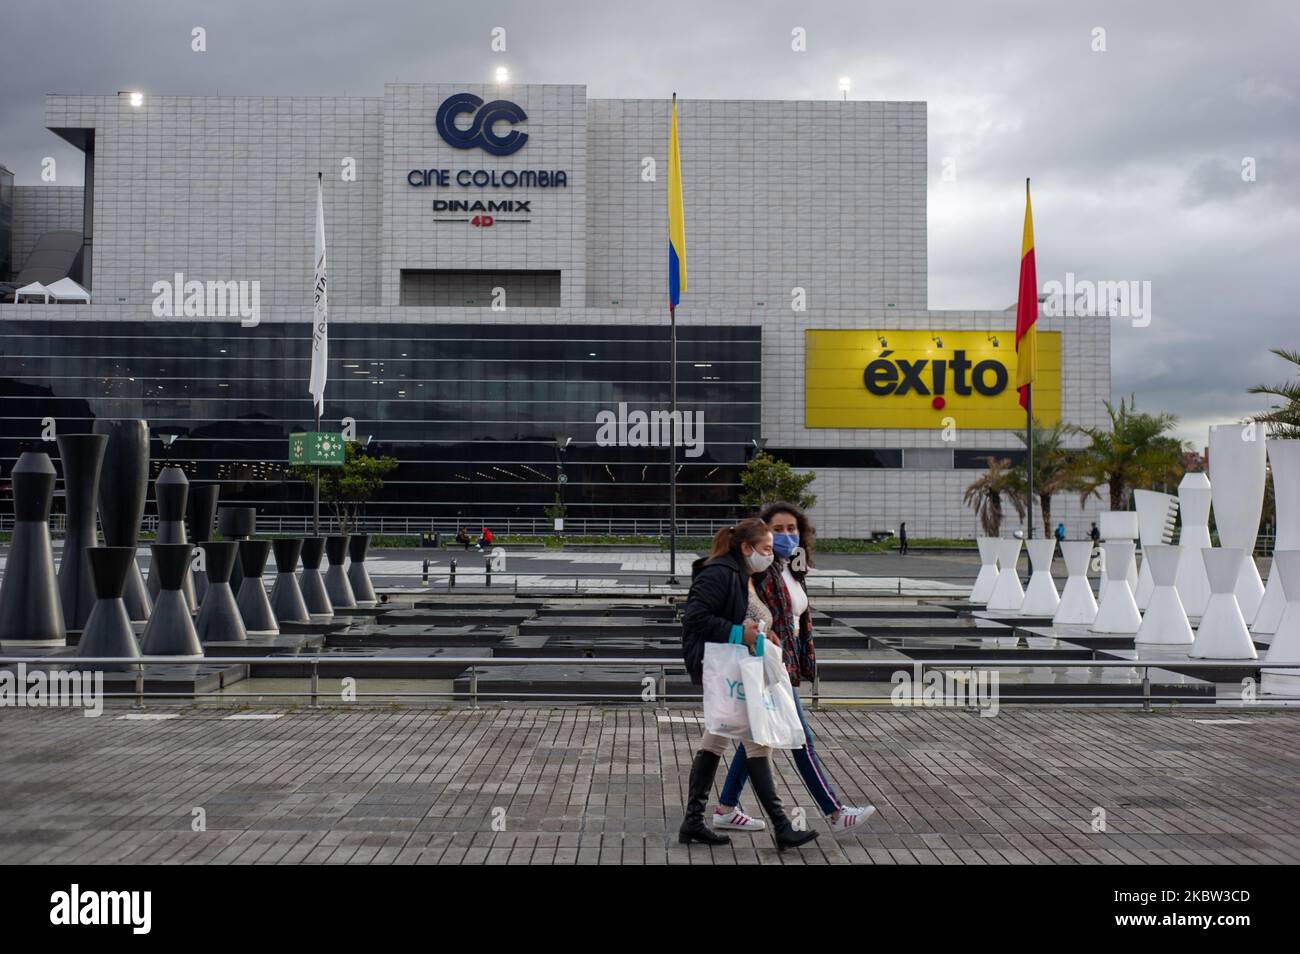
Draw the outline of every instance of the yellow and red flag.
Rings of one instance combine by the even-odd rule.
[[[1019,392],[1019,402],[1022,407],[1028,407],[1030,386],[1036,378],[1037,361],[1036,321],[1038,314],[1038,300],[1033,228],[1029,189],[1029,179],[1026,179],[1026,205],[1022,243],[1015,338],[1017,357],[1016,386]]]

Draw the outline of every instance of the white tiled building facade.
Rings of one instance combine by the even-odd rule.
[[[388,85],[382,97],[147,97],[135,108],[125,96],[48,96],[46,126],[94,154],[88,284],[96,302],[76,315],[103,320],[147,319],[159,279],[258,280],[264,322],[309,322],[316,173],[324,173],[332,321],[649,325],[667,321],[666,293],[668,101],[588,99],[584,85]],[[912,536],[971,537],[976,521],[960,497],[980,471],[953,468],[946,454],[955,448],[1019,450],[1014,430],[960,430],[954,444],[930,429],[810,429],[804,426],[804,330],[813,329],[1001,330],[1011,339],[1015,313],[928,310],[926,106],[920,102],[683,100],[679,105],[687,236],[688,286],[677,314],[679,325],[751,325],[762,327],[762,438],[770,449],[903,449],[902,468],[817,467],[815,519],[823,536],[862,536],[906,522]],[[1062,331],[1062,417],[1075,424],[1101,424],[1110,390],[1110,332],[1104,318],[1041,319],[1040,329]],[[434,118],[447,98],[466,92],[519,105],[527,120],[494,125],[495,135],[526,131],[527,144],[509,155],[454,148],[439,135]],[[21,190],[15,229],[30,244],[32,232],[68,225],[66,188],[49,204],[30,186]],[[473,273],[527,271],[529,306],[495,311],[480,299]],[[403,305],[403,270],[437,270],[440,295],[475,299],[460,306]],[[564,173],[564,185],[513,188],[456,184],[458,171]],[[435,200],[527,201],[526,213],[496,212],[492,228],[450,221],[479,213],[431,210]],[[1053,514],[1074,538],[1083,535],[1101,503],[1071,496],[1056,499]],[[412,186],[412,170],[448,170],[449,185]],[[0,317],[59,316],[53,308],[4,305]],[[792,310],[794,289],[804,289],[806,309]],[[1007,286],[1015,288],[1015,257],[1008,261]],[[1014,256],[1018,234],[1004,243]]]

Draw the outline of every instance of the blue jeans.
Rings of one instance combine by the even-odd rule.
[[[808,791],[816,801],[823,815],[829,815],[843,807],[831,786],[826,773],[817,756],[797,688],[793,688],[794,699],[805,735],[805,746],[801,749],[792,750],[791,754]],[[721,805],[738,806],[741,792],[748,779],[747,757],[742,743],[731,761],[720,799]]]

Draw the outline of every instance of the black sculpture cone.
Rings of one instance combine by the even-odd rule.
[[[356,600],[344,568],[349,539],[349,535],[334,535],[326,538],[326,552],[329,564],[324,577],[326,591],[334,608],[357,608]]]
[[[279,623],[291,622],[307,623],[311,618],[295,575],[295,570],[303,545],[302,538],[278,538],[271,541],[275,557],[277,572],[270,599],[272,610]]]
[[[82,630],[96,600],[89,560],[84,551],[98,544],[96,517],[98,485],[108,438],[103,435],[58,435],[57,440],[63,473],[66,519],[63,554],[58,573],[58,586],[65,624],[69,630]]]
[[[20,455],[11,472],[14,506],[14,529],[6,560],[3,581],[0,585],[0,644],[7,650],[25,650],[66,645],[66,632],[54,567],[49,521],[56,471],[47,453],[27,451]]]
[[[325,538],[320,536],[304,537],[301,558],[304,568],[300,578],[300,589],[309,613],[314,620],[328,620],[334,616],[333,606],[326,591],[324,580],[319,568],[324,554]]]
[[[347,569],[347,577],[358,606],[375,606],[378,600],[364,562],[366,558],[370,537],[369,533],[353,534],[349,541],[348,548],[350,563]]]
[[[184,521],[189,492],[189,482],[181,467],[169,466],[162,469],[155,483],[155,497],[159,523],[155,542],[167,544],[188,543]],[[194,587],[187,562],[183,575],[181,587],[189,611],[193,613],[197,608]],[[154,573],[152,567],[148,580],[148,588],[151,598],[157,600],[161,588],[158,575]]]
[[[147,493],[149,474],[149,428],[144,420],[97,420],[93,432],[109,437],[100,478],[98,501],[100,522],[106,546],[138,546]],[[131,621],[142,622],[148,619],[151,602],[138,566],[133,559],[133,568],[128,570],[123,597]]]
[[[241,641],[247,640],[247,633],[229,582],[239,545],[234,541],[205,541],[200,544],[204,552],[208,585],[195,625],[196,632],[201,643]]]
[[[160,590],[141,640],[142,654],[147,655],[172,656],[201,660],[203,652],[182,588],[193,556],[193,548],[187,543],[156,543],[151,546],[150,580],[158,579]]]
[[[186,520],[190,543],[197,544],[211,539],[216,512],[220,486],[216,483],[197,483],[191,482],[186,511]],[[200,604],[206,591],[207,581],[206,570],[197,562],[191,565],[191,575],[193,579],[195,600]]]
[[[245,574],[237,595],[237,604],[246,629],[250,635],[271,636],[279,634],[278,624],[268,599],[262,576],[269,554],[270,540],[244,540],[239,543],[239,555]]]
[[[137,658],[140,653],[123,598],[124,589],[130,575],[130,568],[135,565],[135,546],[91,548],[88,553],[97,599],[80,638],[77,655],[81,657],[112,657]],[[122,671],[134,668],[128,664],[92,664],[83,668],[111,671]]]
[[[223,539],[238,541],[251,538],[256,528],[256,509],[251,507],[221,507],[218,512],[218,530]],[[233,592],[238,593],[244,575],[240,556],[237,551],[230,579],[230,583]]]

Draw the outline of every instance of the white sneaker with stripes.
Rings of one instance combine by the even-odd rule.
[[[718,830],[759,831],[766,829],[766,822],[750,817],[738,809],[726,813],[720,809],[715,809],[713,817],[713,829]]]
[[[875,806],[858,807],[846,806],[840,809],[839,818],[829,823],[833,834],[837,836],[846,833],[855,831],[863,826],[866,821],[876,812]]]

